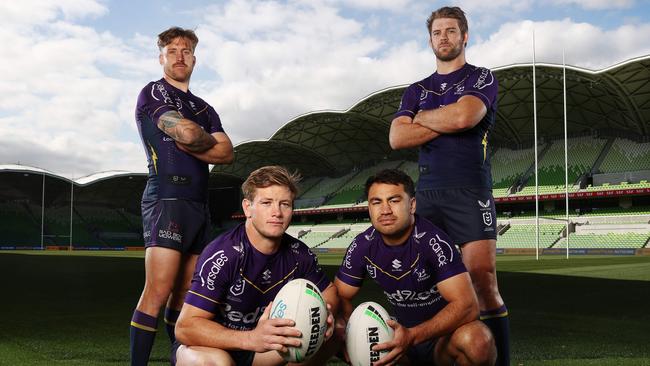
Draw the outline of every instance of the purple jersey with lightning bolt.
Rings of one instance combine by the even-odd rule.
[[[348,248],[344,259],[337,274],[338,279],[351,286],[360,287],[366,277],[372,278],[384,292],[395,313],[398,322],[407,327],[412,327],[431,318],[449,303],[438,292],[437,283],[466,271],[459,252],[445,233],[427,220],[416,215],[414,230],[403,245],[389,246],[385,244],[380,234],[372,227],[357,236]]]
[[[471,129],[457,133],[443,134],[421,146],[419,153],[419,175],[418,189],[471,188],[492,188],[491,167],[487,149],[489,134],[495,122],[497,101],[498,82],[489,69],[466,64],[462,68],[446,75],[435,73],[427,78],[413,84],[406,89],[395,117],[406,116],[413,118],[421,110],[437,109],[456,102],[463,96],[469,95],[479,98],[486,106],[487,112],[481,121]]]
[[[218,115],[212,107],[200,98],[194,95],[190,91],[185,92],[172,86],[164,78],[155,82],[151,82],[144,87],[138,97],[135,115],[138,128],[148,159],[149,176],[147,184],[143,194],[143,201],[172,198],[183,199],[203,202],[207,202],[207,194],[209,170],[208,164],[180,150],[173,139],[157,127],[158,120],[163,113],[170,111],[178,111],[181,116],[198,124],[208,133],[224,132]]]
[[[287,234],[283,235],[279,250],[271,255],[263,254],[252,246],[246,234],[244,223],[220,236],[206,247],[198,260],[191,286],[184,302],[214,314],[213,320],[231,329],[240,330],[254,329],[266,306],[272,301],[283,285],[295,278],[303,278],[311,281],[323,292],[331,283],[318,264],[317,258],[305,244]]]

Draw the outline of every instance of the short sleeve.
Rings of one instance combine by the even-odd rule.
[[[419,99],[421,93],[419,89],[422,89],[417,84],[413,84],[406,89],[403,95],[397,112],[395,113],[394,118],[405,116],[413,118],[417,113],[420,109],[419,104]]]
[[[209,118],[210,126],[209,125],[210,130],[209,132],[210,134],[218,132],[225,132],[224,130],[219,116],[213,107],[209,106],[208,109],[208,114]]]
[[[237,264],[235,258],[229,258],[224,250],[219,248],[214,244],[207,247],[198,259],[195,271],[190,288],[186,296],[185,302],[217,315],[218,308],[224,301],[227,295],[231,283],[231,268]]]
[[[174,110],[177,111],[181,102],[174,93],[167,90],[164,84],[157,82],[152,82],[145,87],[140,93],[138,97],[138,109],[142,110],[149,118],[152,122],[157,123],[160,116],[166,112]]]
[[[475,96],[482,100],[488,110],[496,103],[498,91],[498,81],[490,70],[485,68],[479,67],[471,73],[465,81],[462,95],[470,95]]]
[[[366,274],[366,269],[364,265],[363,257],[364,257],[361,249],[357,241],[360,239],[356,238],[350,245],[347,250],[343,261],[337,274],[337,278],[338,278],[345,283],[351,286],[360,287],[362,284]]]

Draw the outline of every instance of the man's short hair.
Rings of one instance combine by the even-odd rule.
[[[301,177],[297,172],[289,173],[287,169],[281,166],[264,166],[250,173],[248,177],[242,185],[242,191],[245,199],[253,201],[257,189],[261,188],[265,188],[273,185],[277,185],[286,187],[291,191],[294,199],[298,193],[298,183],[301,179]]]
[[[158,39],[157,44],[160,51],[166,46],[170,44],[176,38],[180,37],[188,40],[190,44],[192,51],[194,51],[198,43],[198,38],[193,30],[189,29],[185,29],[178,27],[174,26],[164,31],[158,35]]]
[[[380,171],[374,175],[368,178],[365,184],[365,196],[367,200],[369,192],[372,185],[376,183],[380,183],[396,185],[402,184],[406,193],[411,197],[415,197],[415,190],[414,183],[412,179],[409,175],[402,171],[397,169],[385,169]]]
[[[459,27],[461,32],[461,36],[463,36],[467,33],[468,29],[468,22],[465,15],[464,11],[459,7],[443,7],[439,9],[434,11],[433,11],[427,20],[427,29],[431,37],[431,28],[432,24],[435,19],[444,18],[450,18],[458,20]]]

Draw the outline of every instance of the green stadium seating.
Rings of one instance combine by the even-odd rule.
[[[642,143],[638,143],[627,139],[617,138],[612,145],[607,155],[600,166],[600,171],[604,173],[624,172],[629,171],[650,170],[650,142]]]

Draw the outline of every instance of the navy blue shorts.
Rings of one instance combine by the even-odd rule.
[[[448,234],[456,245],[460,245],[477,240],[496,239],[497,235],[496,228],[496,213],[494,200],[490,189],[462,188],[464,189],[439,189],[421,190],[416,192],[416,213],[428,219]]]
[[[411,347],[407,350],[407,355],[410,365],[435,366],[434,358],[434,354],[435,346],[437,339],[433,339],[418,344]]]
[[[251,366],[253,362],[255,356],[255,352],[251,351],[245,351],[227,351],[237,366]],[[171,361],[172,365],[175,365],[177,360],[177,356],[176,354],[181,344],[177,340],[172,344],[171,357]]]
[[[146,248],[155,246],[173,249],[183,253],[200,254],[203,249],[211,240],[211,233],[209,209],[206,203],[184,200],[156,200],[152,201],[143,201],[141,206],[142,210],[144,244]]]

